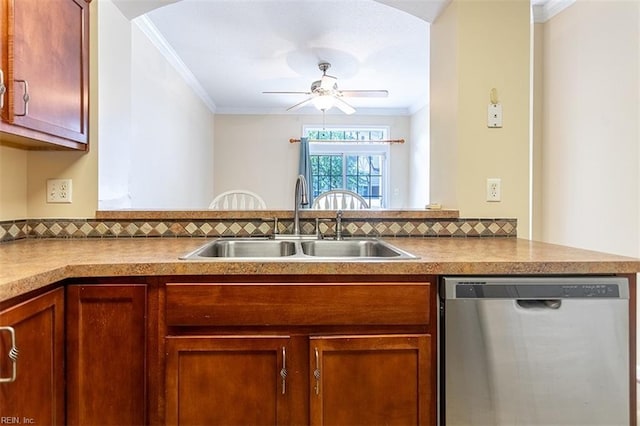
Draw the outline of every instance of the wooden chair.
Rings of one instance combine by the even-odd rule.
[[[331,210],[335,210],[342,209],[347,210],[368,209],[369,206],[366,200],[361,196],[355,192],[347,190],[331,190],[320,194],[314,201],[312,208],[314,209]]]
[[[209,205],[209,209],[220,210],[262,210],[266,209],[266,204],[260,196],[250,191],[244,190],[230,190],[217,195]]]

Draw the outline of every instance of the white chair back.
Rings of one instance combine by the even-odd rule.
[[[250,191],[244,190],[231,190],[222,193],[215,197],[213,201],[209,204],[209,209],[220,210],[262,210],[266,209],[266,204],[260,196]]]
[[[329,210],[336,210],[340,209],[347,210],[368,209],[369,206],[366,200],[361,196],[353,191],[343,190],[331,190],[320,194],[319,196],[315,198],[312,208],[314,209]]]

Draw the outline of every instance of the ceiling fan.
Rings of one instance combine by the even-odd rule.
[[[346,114],[353,114],[356,110],[341,98],[346,97],[384,97],[388,96],[388,90],[339,90],[337,84],[337,78],[326,74],[326,72],[332,65],[327,62],[322,62],[317,65],[322,72],[322,77],[311,84],[310,91],[305,92],[285,91],[267,91],[262,93],[267,94],[299,94],[310,95],[310,97],[288,108],[287,111],[296,110],[310,103],[323,112],[335,106]]]

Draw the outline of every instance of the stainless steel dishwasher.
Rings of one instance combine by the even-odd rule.
[[[441,282],[440,351],[440,423],[447,425],[599,425],[630,425],[629,297],[628,280],[620,277],[511,277],[505,278],[483,277],[446,277]]]

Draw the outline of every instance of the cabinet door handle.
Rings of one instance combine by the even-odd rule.
[[[0,327],[0,332],[5,331],[9,331],[11,338],[11,347],[8,353],[8,357],[12,360],[12,376],[7,378],[3,377],[0,377],[0,383],[10,383],[15,381],[17,377],[17,368],[18,350],[16,346],[15,337],[15,331],[13,327],[9,326]]]
[[[320,380],[321,372],[320,374],[319,356],[319,352],[317,348],[315,348],[315,359],[316,367],[313,374],[314,374],[315,382],[316,380],[315,391],[316,395],[319,395],[320,384]]]
[[[286,392],[286,379],[287,375],[286,362],[286,350],[284,346],[282,348],[282,368],[280,371],[280,375],[282,379],[282,394],[284,395]]]
[[[26,80],[16,79],[15,82],[24,84],[24,92],[22,97],[24,105],[24,112],[21,114],[15,114],[13,115],[18,116],[22,117],[28,115],[28,105],[30,98],[29,92],[28,83]]]
[[[4,96],[6,92],[6,87],[4,83],[4,74],[1,68],[0,70],[0,109],[4,109]]]

